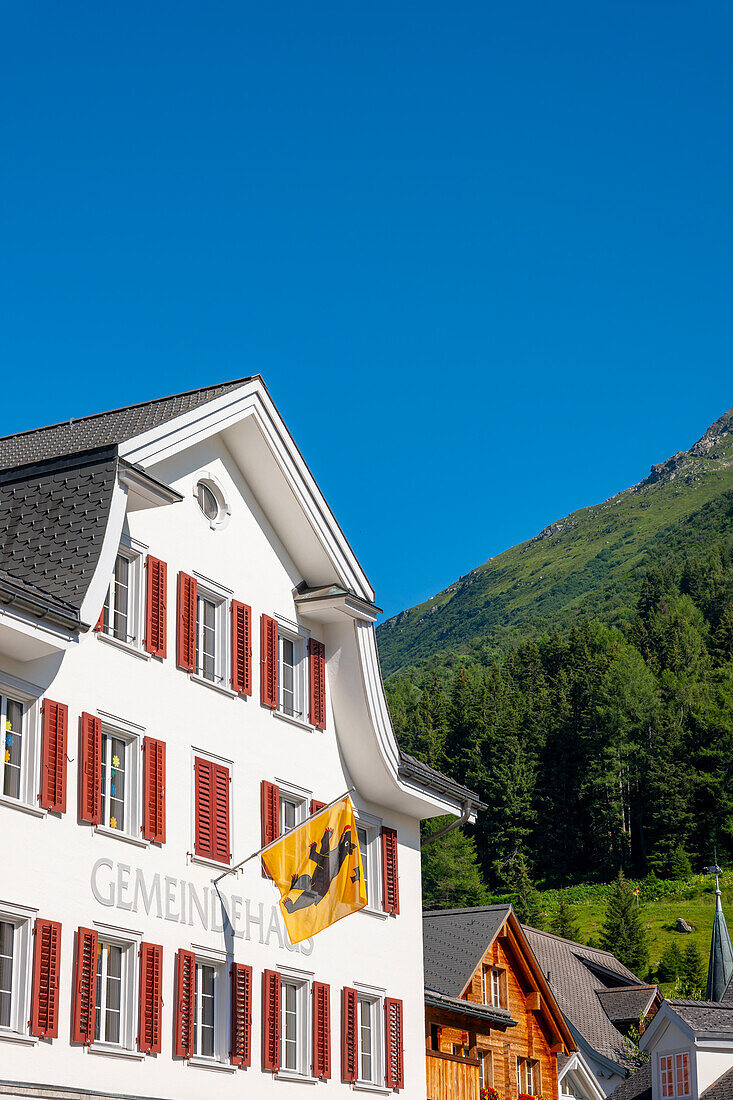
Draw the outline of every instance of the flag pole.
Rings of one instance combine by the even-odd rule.
[[[282,835],[274,840],[256,850],[244,859],[231,867],[226,869],[217,877],[212,881],[215,886],[224,878],[228,875],[235,873],[243,866],[250,861],[260,856],[266,851],[278,843],[282,840]],[[352,793],[357,789],[352,785],[348,790],[322,807],[314,813],[308,815],[296,828],[299,829],[308,822],[326,811]],[[289,830],[293,833],[295,830]]]

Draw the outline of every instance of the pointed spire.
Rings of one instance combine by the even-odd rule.
[[[705,1000],[722,1002],[733,974],[733,947],[722,907],[722,897],[719,885],[720,868],[716,865],[709,871],[716,873],[716,908],[714,919]]]

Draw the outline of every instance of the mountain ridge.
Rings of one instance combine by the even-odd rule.
[[[546,526],[538,534],[479,565],[428,600],[396,614],[378,626],[380,655],[385,676],[424,662],[444,650],[463,652],[480,638],[499,647],[522,632],[534,633],[562,624],[585,610],[595,614],[599,605],[612,612],[630,581],[624,574],[636,572],[650,556],[684,537],[686,524],[691,544],[695,542],[695,529],[701,526],[710,538],[733,535],[733,407],[721,415],[688,450],[677,452],[662,463],[652,464],[648,477],[598,503],[580,508]],[[689,521],[702,512],[698,525]],[[723,499],[730,492],[730,510]],[[710,508],[716,500],[722,507]]]

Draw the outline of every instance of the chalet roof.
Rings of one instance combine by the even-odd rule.
[[[722,908],[721,892],[718,886],[716,890],[716,908],[712,933],[706,993],[706,1001],[722,1001],[733,976],[733,948]]]
[[[733,1100],[733,1067],[732,1067],[701,1094],[701,1100]]]
[[[120,408],[0,437],[0,470],[63,455],[68,455],[98,447],[121,443],[219,397],[251,381],[255,375]]]
[[[652,1100],[652,1062],[648,1061],[618,1085],[612,1094],[612,1100]]]
[[[441,1008],[465,1016],[481,1019],[490,1023],[492,1027],[504,1029],[517,1026],[518,1021],[513,1018],[508,1010],[490,1005],[480,1004],[456,997],[450,997],[436,991],[425,988],[425,1002],[427,1006]]]
[[[642,988],[646,992],[649,988],[643,983],[611,953],[581,945],[552,934],[524,926],[525,933],[561,1009],[574,1030],[584,1039],[590,1048],[620,1066],[622,1072],[633,1067],[624,1037],[614,1024],[598,994],[610,988],[623,988],[628,995],[629,987]]]
[[[508,917],[512,907],[506,904],[474,908],[432,911],[423,913],[423,940],[425,987],[451,997],[460,997],[489,946]]]
[[[637,1020],[648,1012],[652,1005],[657,994],[657,987],[653,985],[625,986],[596,990],[596,994],[608,1018],[615,1023],[622,1023]]]
[[[81,606],[101,552],[118,466],[115,448],[104,448],[60,461],[40,463],[0,472],[0,601],[73,630],[79,627]]]
[[[696,1035],[724,1034],[728,1037],[733,1038],[733,1003],[676,999],[668,1000],[669,1006],[692,1031]]]

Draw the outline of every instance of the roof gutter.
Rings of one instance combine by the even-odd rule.
[[[41,595],[35,596],[14,583],[9,578],[0,578],[0,605],[10,611],[28,615],[34,618],[73,633],[89,628],[80,622],[79,614],[53,604]]]
[[[458,828],[468,823],[475,810],[474,804],[467,799],[463,804],[460,817],[452,820],[445,826],[436,832],[424,838],[421,842],[421,849],[425,847],[429,844],[444,836],[454,829]]]

